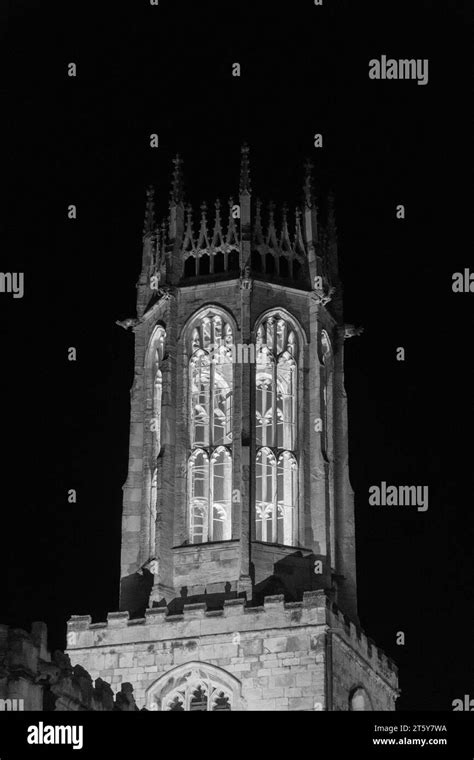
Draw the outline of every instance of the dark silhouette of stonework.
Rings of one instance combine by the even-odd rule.
[[[167,219],[158,221],[152,187],[147,192],[141,273],[137,286],[137,315],[117,322],[135,335],[135,379],[132,387],[128,478],[124,486],[120,612],[109,614],[107,622],[92,624],[89,616],[74,616],[69,622],[71,659],[114,684],[132,682],[138,706],[159,710],[304,710],[393,709],[397,693],[397,669],[360,631],[357,610],[353,492],[349,481],[347,403],[344,385],[344,341],[362,331],[344,323],[333,196],[328,197],[320,217],[313,189],[312,164],[306,163],[301,203],[292,211],[252,199],[248,145],[242,146],[239,196],[214,203],[213,213],[203,202],[197,215],[183,196],[183,159],[175,157]]]
[[[45,623],[35,621],[30,632],[0,624],[0,711],[100,711],[137,711],[131,684],[123,682],[115,695],[110,684],[99,677],[93,683],[90,675],[79,665],[72,666],[69,656],[57,650],[51,654],[47,647],[47,631]]]

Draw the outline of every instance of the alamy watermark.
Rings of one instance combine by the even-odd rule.
[[[21,699],[0,699],[0,712],[5,711],[24,711],[24,699],[20,698]]]
[[[384,506],[417,506],[417,511],[424,512],[428,510],[428,486],[395,486],[391,485],[387,486],[386,482],[382,481],[380,486],[371,486],[369,489],[369,505]]]
[[[230,355],[232,363],[245,364],[254,364],[256,361],[256,349],[255,344],[243,344],[240,343],[223,346],[215,345],[211,344],[208,349],[212,364],[223,364],[228,363],[229,357],[228,351],[230,351]]]
[[[465,268],[463,273],[457,272],[452,275],[452,291],[455,293],[465,293],[474,292],[474,272],[471,273],[469,268]]]
[[[371,59],[369,62],[369,79],[386,80],[417,80],[417,85],[424,85],[428,84],[428,73],[429,63],[428,59],[399,59],[399,60],[388,58],[383,54],[380,59]]]
[[[463,699],[453,699],[452,704],[453,711],[474,711],[474,699],[471,699],[470,694],[465,694]]]
[[[83,725],[46,725],[41,721],[36,725],[32,725],[28,727],[27,743],[31,745],[62,745],[66,744],[71,745],[73,750],[79,750],[83,748]]]
[[[24,294],[24,273],[6,273],[0,272],[0,293],[6,293],[13,294],[13,298],[22,298]]]

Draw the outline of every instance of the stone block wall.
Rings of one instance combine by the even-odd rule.
[[[208,668],[235,684],[236,697],[232,710],[348,710],[351,690],[362,685],[369,693],[374,709],[393,710],[397,692],[397,671],[392,662],[370,644],[365,635],[330,604],[324,592],[305,592],[302,602],[284,603],[283,596],[266,597],[262,607],[246,607],[243,599],[226,600],[223,610],[207,611],[205,604],[185,605],[183,614],[169,615],[166,607],[148,609],[144,619],[130,620],[127,612],[110,613],[106,623],[92,623],[90,616],[74,616],[68,623],[69,654],[72,661],[85,667],[93,677],[107,679],[117,690],[123,682],[131,682],[138,708],[156,709],[157,685],[181,672],[184,665],[194,668]]]

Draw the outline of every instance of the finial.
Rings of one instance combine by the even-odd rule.
[[[207,205],[205,201],[203,201],[200,206],[201,214],[201,221],[200,225],[199,238],[197,246],[200,249],[209,248],[209,244],[207,226]]]
[[[331,190],[328,195],[328,204],[327,223],[328,231],[336,232],[335,209],[335,196],[333,191]]]
[[[172,203],[177,204],[181,203],[183,200],[183,176],[182,169],[183,161],[181,157],[178,153],[172,161],[174,167],[172,177],[172,188],[170,194]]]
[[[155,227],[155,219],[154,196],[154,187],[151,185],[149,185],[146,191],[146,203],[144,223],[143,232],[143,237],[152,235]]]
[[[245,193],[250,194],[251,192],[250,166],[249,159],[249,152],[250,148],[246,142],[241,145],[241,157],[240,180],[240,195]]]
[[[167,242],[167,237],[168,227],[167,222],[165,218],[163,218],[161,224],[160,247],[159,253],[161,257],[165,250]]]
[[[154,229],[151,238],[151,244],[150,271],[151,275],[157,268],[158,262],[160,257],[161,247],[161,242],[160,227],[157,225]]]
[[[301,225],[302,208],[298,205],[295,210],[295,224],[294,245],[295,249],[303,253],[305,249],[304,246]]]
[[[262,224],[261,211],[262,203],[259,197],[256,201],[256,208],[255,221],[253,231],[253,238],[255,244],[259,244],[263,243],[262,228]]]
[[[271,199],[268,204],[269,221],[269,225],[273,225],[274,223],[274,218],[275,204]]]
[[[221,202],[219,198],[217,198],[214,203],[215,207],[215,229],[220,228],[221,222]]]
[[[305,203],[308,208],[312,208],[314,200],[312,180],[312,173],[314,165],[311,159],[307,159],[304,164],[305,176],[304,184],[303,188],[304,196]]]
[[[290,236],[288,228],[288,207],[286,202],[284,202],[282,208],[281,230],[280,237],[280,247],[287,250],[291,248],[291,243]]]
[[[226,237],[226,244],[239,245],[240,243],[236,227],[236,217],[234,217],[233,208],[234,210],[234,200],[232,196],[228,200],[229,210],[229,214],[227,230]]]
[[[219,198],[216,198],[214,203],[215,207],[215,217],[213,234],[211,247],[215,249],[220,246],[224,243],[222,232],[221,219],[221,203]]]

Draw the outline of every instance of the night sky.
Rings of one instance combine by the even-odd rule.
[[[335,190],[341,276],[345,295],[345,321],[365,327],[364,335],[346,342],[346,386],[349,403],[350,472],[356,503],[359,610],[363,629],[400,666],[401,710],[450,710],[452,701],[473,692],[473,495],[472,434],[474,428],[472,350],[474,294],[453,294],[451,275],[473,264],[466,180],[469,173],[469,16],[466,3],[325,1],[319,8],[310,0],[277,3],[162,0],[156,8],[146,2],[75,4],[45,10],[34,0],[11,3],[2,79],[4,138],[1,271],[26,273],[23,299],[0,293],[2,481],[0,555],[2,578],[0,622],[28,629],[34,619],[47,622],[52,648],[65,648],[66,621],[71,614],[91,614],[96,622],[118,608],[122,484],[127,476],[129,393],[133,377],[133,335],[115,326],[115,320],[134,315],[146,185],[155,183],[160,217],[167,211],[172,156],[183,154],[187,197],[194,205],[238,195],[240,143],[250,143],[253,197],[294,206],[301,201],[304,159],[313,158],[323,213],[325,192]],[[368,488],[379,483],[429,485],[429,511],[368,506]],[[415,81],[370,81],[367,62],[384,54],[394,58],[429,58],[429,85],[420,87]],[[78,220],[67,221],[67,205],[77,204]],[[323,133],[324,149],[312,147],[315,132]],[[78,77],[67,78],[67,63],[77,63]],[[149,134],[159,133],[160,148],[149,148]],[[395,220],[395,207],[406,206],[406,220]],[[78,504],[68,504],[67,491],[77,488]],[[241,63],[241,79],[231,76],[232,62]],[[405,347],[406,362],[396,362],[396,347]],[[78,362],[67,362],[67,349],[77,348]],[[405,631],[405,647],[395,645],[397,631]]]

